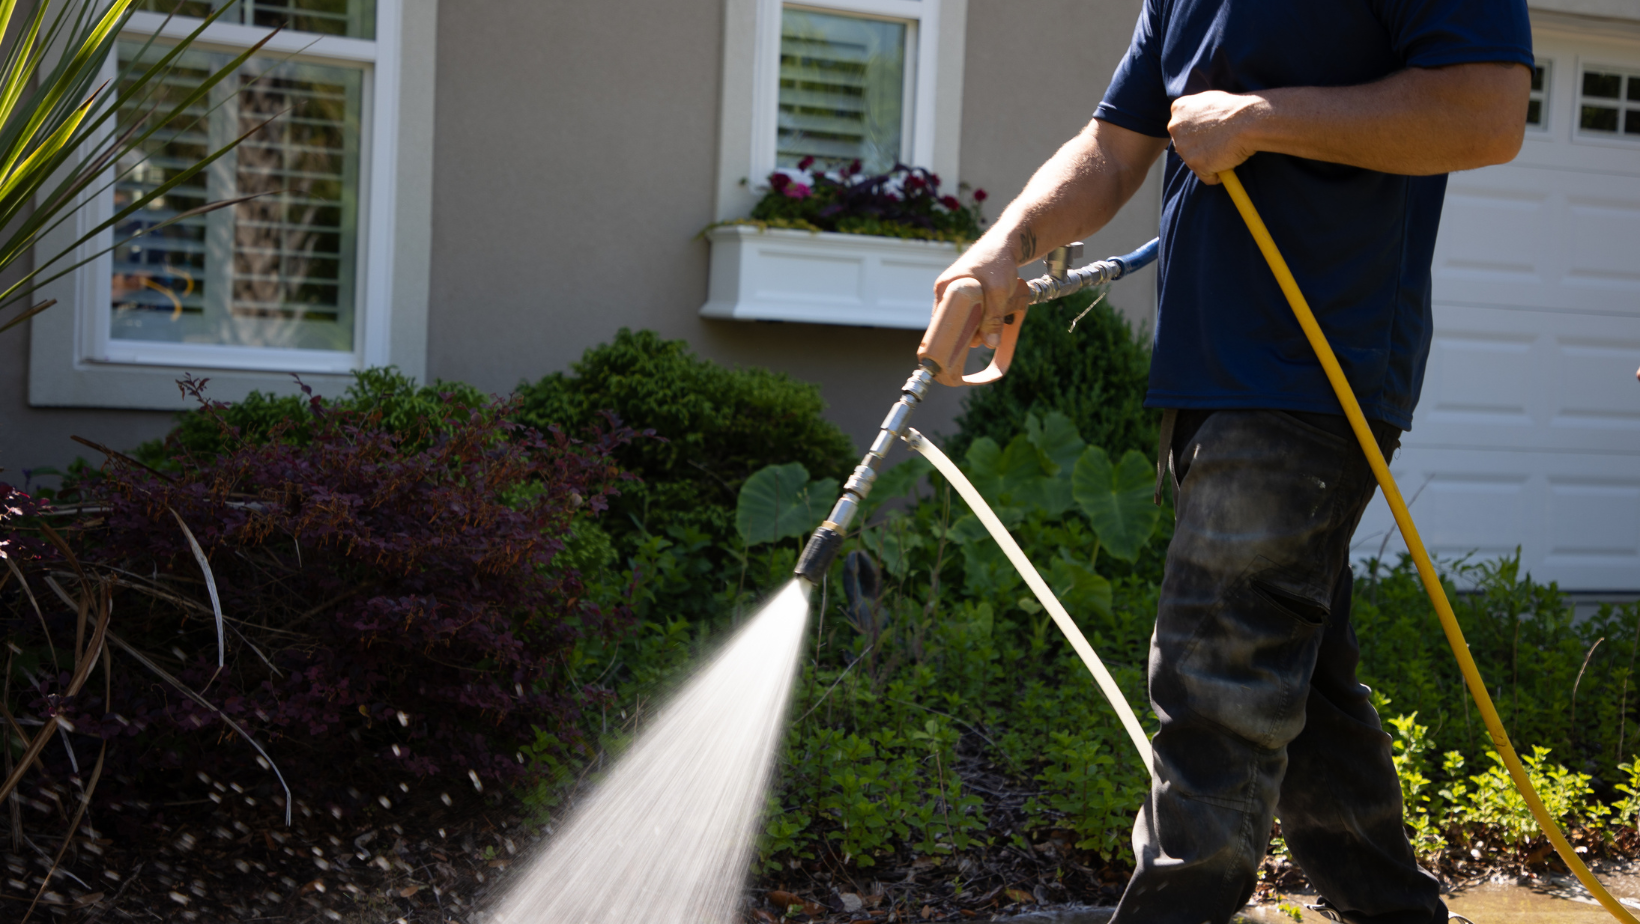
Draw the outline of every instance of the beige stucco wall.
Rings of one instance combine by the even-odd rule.
[[[765,365],[820,384],[836,421],[865,443],[913,365],[917,332],[703,320],[695,313],[706,297],[707,246],[693,237],[713,217],[724,0],[676,0],[667,4],[617,0],[593,6],[493,0],[483,4],[444,3],[440,15],[429,373],[498,390],[567,366],[590,345],[608,340],[621,326],[652,328],[724,363]],[[1138,0],[1047,0],[1024,5],[995,0],[969,0],[960,162],[961,178],[992,193],[992,215],[1021,188],[1035,167],[1088,119],[1131,32]],[[1147,186],[1113,229],[1094,240],[1092,256],[1129,249],[1156,233],[1158,193]],[[1154,305],[1154,278],[1148,271],[1119,290],[1117,303],[1148,320]],[[918,421],[934,432],[948,429],[959,395],[941,388]]]
[[[834,418],[862,444],[868,440],[913,363],[917,332],[823,326],[707,321],[696,315],[707,291],[707,246],[693,236],[713,218],[718,155],[725,0],[612,0],[594,5],[514,0],[447,2],[438,7],[427,375],[469,381],[498,393],[569,365],[589,346],[609,339],[621,326],[652,328],[724,363],[765,365],[820,384]],[[968,0],[959,160],[960,178],[989,191],[992,216],[1022,187],[1036,166],[1085,123],[1127,41],[1140,0],[1039,0],[1029,4]],[[26,466],[59,465],[88,451],[68,440],[75,433],[124,449],[167,430],[170,413],[27,407],[27,341],[24,330],[0,334],[0,466],[14,482]],[[1158,196],[1153,182],[1090,247],[1089,258],[1125,251],[1155,234]],[[1154,311],[1153,271],[1118,286],[1112,301],[1143,323]],[[929,432],[948,432],[961,394],[939,388],[918,421]]]

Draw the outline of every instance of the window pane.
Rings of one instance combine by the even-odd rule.
[[[1542,91],[1544,86],[1545,69],[1543,65],[1534,66],[1531,82],[1531,91]]]
[[[118,339],[349,351],[353,349],[362,72],[357,69],[257,57],[118,164],[115,208],[124,208],[201,157],[247,131],[252,135],[200,174],[150,202],[116,226],[114,259],[111,337]],[[190,50],[151,100],[135,102],[121,111],[122,127],[156,111],[165,112],[208,75],[231,60],[228,54]],[[207,202],[266,192],[265,196],[159,228],[155,225]],[[141,43],[120,42],[122,66],[141,51]],[[144,56],[152,60],[166,51],[156,45]]]
[[[1622,82],[1622,75],[1590,71],[1585,71],[1583,78],[1583,96],[1616,99],[1620,97]]]
[[[1629,76],[1627,80],[1627,98],[1631,101],[1640,101],[1640,77]]]
[[[1581,109],[1580,127],[1587,130],[1611,132],[1616,132],[1618,124],[1618,110],[1614,108],[1584,105]]]
[[[1624,123],[1624,133],[1632,135],[1640,135],[1640,110],[1634,110],[1632,109],[1625,112]]]
[[[814,156],[826,166],[842,166],[857,158],[868,172],[887,172],[901,159],[908,24],[903,23],[784,8],[782,18],[777,163],[790,167],[806,156]]]
[[[375,37],[375,0],[226,0],[232,8],[218,21],[287,28],[292,30],[322,34],[371,39]],[[136,9],[201,18],[224,4],[224,0],[182,0],[179,6],[176,0],[138,0],[133,5]]]
[[[1533,125],[1542,125],[1542,104],[1540,100],[1533,99],[1528,101],[1527,118],[1527,123]]]

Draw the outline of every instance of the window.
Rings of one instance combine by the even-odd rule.
[[[842,167],[857,159],[868,173],[886,172],[902,159],[903,141],[911,135],[909,120],[915,105],[909,94],[916,81],[908,79],[908,43],[915,38],[915,23],[837,14],[787,6],[782,9],[776,159],[778,166],[793,166],[810,155],[826,167]]]
[[[1583,132],[1598,135],[1640,137],[1640,73],[1604,67],[1584,67],[1581,77],[1578,129]]]
[[[887,171],[900,162],[954,174],[954,151],[940,164],[937,148],[955,147],[955,137],[936,144],[936,111],[952,113],[937,126],[940,132],[955,128],[960,115],[949,103],[959,100],[961,59],[948,48],[962,31],[941,25],[943,12],[966,13],[965,6],[954,0],[757,0],[744,6],[755,16],[756,39],[748,78],[751,83],[750,159],[741,175],[754,187],[776,166],[792,166],[809,155],[825,166],[842,166],[858,158],[866,170]],[[942,64],[953,63],[955,86],[941,90]],[[725,118],[726,130],[744,122]]]
[[[112,263],[109,340],[112,353],[125,341],[353,352],[355,337],[363,73],[361,68],[287,61],[259,55],[119,165],[113,203],[120,208],[167,180],[173,170],[202,157],[243,133],[249,136],[208,169],[115,227]],[[122,128],[136,123],[142,111],[155,104],[167,109],[231,59],[231,53],[188,50],[174,78],[152,99],[136,99],[121,115]],[[127,40],[117,46],[121,67],[162,56],[164,47]],[[259,197],[145,233],[158,223],[205,204],[250,195]]]
[[[1526,121],[1529,126],[1541,129],[1548,126],[1547,111],[1547,94],[1549,62],[1537,62],[1533,68]]]
[[[178,99],[205,76],[282,26],[241,70],[217,85],[192,113],[152,135],[146,150],[111,169],[107,185],[86,191],[85,206],[42,241],[41,252],[60,252],[187,159],[248,133],[245,141],[189,182],[79,249],[83,268],[37,287],[36,296],[72,309],[47,311],[30,321],[29,402],[35,406],[177,409],[188,406],[174,384],[184,371],[211,376],[213,397],[234,401],[251,390],[290,391],[292,371],[326,394],[343,389],[357,368],[393,364],[414,377],[424,373],[426,358],[427,268],[430,255],[432,118],[437,5],[394,0],[138,0],[105,75],[117,81],[123,65],[192,33],[209,10],[228,7],[199,38],[161,92]],[[247,196],[255,198],[158,228],[158,223],[204,203]]]

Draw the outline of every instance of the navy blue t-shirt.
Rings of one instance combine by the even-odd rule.
[[[1494,61],[1533,64],[1529,20],[1523,0],[1146,0],[1132,43],[1094,117],[1142,134],[1166,138],[1172,100],[1209,89],[1240,93],[1289,86],[1341,86],[1371,82],[1406,67]],[[1447,177],[1410,177],[1266,152],[1255,155],[1236,169],[1316,314],[1367,416],[1407,429],[1419,395],[1431,337],[1430,267]],[[1201,184],[1170,147],[1166,155],[1159,281],[1160,306],[1146,406],[1182,408],[1256,408],[1341,413],[1341,408],[1266,263],[1223,187]]]

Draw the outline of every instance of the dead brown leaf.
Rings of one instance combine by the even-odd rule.
[[[412,897],[420,891],[421,886],[416,884],[412,884],[396,891],[399,897],[406,898]]]

